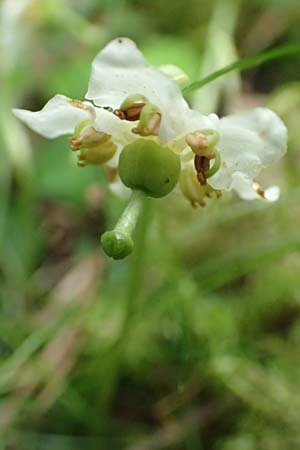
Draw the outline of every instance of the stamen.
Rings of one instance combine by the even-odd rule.
[[[126,119],[126,115],[125,115],[124,111],[123,111],[120,109],[116,109],[112,112],[121,120],[125,120]]]
[[[84,154],[80,154],[78,157],[77,162],[78,167],[85,167],[86,165],[85,158]]]
[[[69,102],[71,105],[77,108],[87,111],[91,114],[92,118],[95,119],[96,117],[96,112],[94,107],[90,105],[85,104],[81,101],[76,99],[70,99]]]
[[[139,94],[133,94],[126,98],[121,105],[119,109],[114,109],[114,114],[122,120],[135,121],[139,120],[144,106],[148,103],[148,99],[144,96]]]
[[[154,136],[158,135],[159,130],[162,116],[158,108],[154,105],[148,102],[144,107],[141,113],[140,120],[138,126],[132,129],[132,132],[141,136]]]
[[[207,156],[207,153],[213,150],[219,140],[219,133],[214,130],[208,129],[206,130],[196,131],[192,133],[188,133],[185,137],[186,142],[192,150],[196,155]]]
[[[278,200],[280,193],[280,189],[276,186],[269,187],[269,188],[265,190],[261,188],[261,186],[256,182],[254,182],[253,185],[254,190],[255,190],[259,197],[263,199],[264,200],[271,202]]]
[[[219,152],[216,150],[214,150],[214,153],[208,154],[205,156],[195,155],[194,161],[194,165],[197,173],[197,178],[201,186],[207,184],[207,179],[211,177],[219,170],[221,163],[221,158]],[[215,161],[212,167],[210,167],[210,162],[213,158]]]
[[[181,190],[183,194],[191,203],[192,207],[196,207],[198,204],[202,207],[206,206],[205,198],[211,198],[214,193],[217,199],[222,195],[221,191],[213,189],[205,180],[205,184],[199,183],[199,177],[195,173],[191,166],[183,170],[181,174],[179,183]]]
[[[75,131],[75,135],[69,139],[72,152],[80,150],[80,154],[78,156],[78,165],[81,167],[88,165],[100,165],[110,160],[115,154],[117,147],[112,140],[111,136],[103,132],[98,132],[95,128],[91,126],[89,120],[86,120],[77,125]]]
[[[109,183],[116,181],[118,175],[118,171],[117,168],[112,167],[107,165],[108,164],[104,164],[103,167],[104,173]]]
[[[205,150],[204,151],[208,149],[208,145],[206,136],[203,133],[199,132],[194,132],[196,133],[191,133],[187,134],[185,138],[186,142],[197,155],[199,150],[201,151]]]
[[[196,170],[197,176],[198,182],[199,180],[200,185],[204,186],[207,183],[206,180],[204,173],[208,170],[209,166],[209,159],[204,156],[196,155],[195,156],[194,161],[194,165]]]
[[[213,159],[215,160],[213,166],[211,167],[209,166],[207,170],[206,170],[204,174],[206,179],[207,179],[213,176],[219,169],[221,165],[221,157],[219,152],[218,152],[215,148],[214,153],[215,154],[209,155],[209,159]]]
[[[263,199],[265,199],[265,192],[258,183],[253,183],[253,187],[258,195]]]
[[[73,137],[69,138],[69,139],[71,146],[71,150],[73,151],[77,151],[81,148],[82,144],[82,140],[80,139],[75,138],[77,137]]]
[[[137,103],[132,105],[126,110],[118,109],[114,110],[114,114],[122,120],[135,121],[139,120],[141,113],[141,112],[145,105],[145,103]]]

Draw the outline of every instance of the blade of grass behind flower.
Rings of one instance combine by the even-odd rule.
[[[220,77],[230,72],[237,70],[243,70],[260,65],[269,61],[292,55],[299,53],[300,54],[300,43],[293,43],[286,45],[282,46],[251,56],[247,58],[241,59],[218,70],[214,72],[200,80],[194,82],[187,86],[183,90],[183,94],[185,95],[202,87]]]

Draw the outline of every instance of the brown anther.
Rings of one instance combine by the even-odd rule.
[[[213,153],[205,155],[205,157],[209,160],[215,159],[215,155]]]
[[[139,103],[134,103],[125,110],[119,109],[114,110],[114,114],[122,120],[135,121],[139,120],[143,107],[144,109],[145,103],[141,102]]]
[[[202,167],[204,172],[208,170],[209,170],[210,164],[210,159],[206,157],[202,157],[203,159]]]
[[[210,164],[210,158],[209,158],[205,156],[195,155],[194,161],[194,165],[197,173],[197,178],[200,184],[200,185],[204,185],[208,182],[206,182],[205,173],[209,168]]]
[[[68,140],[70,140],[71,148],[72,151],[76,151],[80,149],[82,144],[82,143],[81,139],[78,139],[74,137],[73,137]]]
[[[207,184],[207,182],[205,178],[203,173],[202,172],[198,172],[200,173],[197,173],[197,178],[201,186],[203,186]]]
[[[202,157],[198,155],[197,154],[194,158],[194,165],[197,173],[201,172],[202,170]]]
[[[201,150],[203,151],[207,150],[208,146],[207,138],[203,133],[199,132],[193,132],[195,133],[190,133],[186,135],[186,143],[191,147],[193,151],[198,152]]]
[[[145,105],[145,103],[134,103],[133,105],[129,106],[126,111],[124,111],[126,119],[132,122],[136,122],[135,121],[140,119],[141,113]]]
[[[86,167],[85,158],[84,154],[80,154],[79,156],[78,154],[77,165],[80,167],[85,167],[85,165]]]
[[[217,200],[218,199],[222,197],[222,191],[218,190],[215,191],[216,195]]]
[[[141,112],[145,105],[145,103],[136,103],[138,104],[134,104],[128,108],[125,112],[126,120],[131,121],[136,121],[140,119]]]
[[[258,184],[256,187],[255,185],[255,190],[258,195],[263,199],[265,199],[265,192]]]
[[[149,115],[148,121],[147,123],[147,127],[140,127],[139,125],[131,130],[133,133],[138,134],[142,136],[154,136],[158,135],[159,130],[161,121],[161,114],[157,112],[154,113],[150,114]]]
[[[103,165],[103,169],[108,181],[110,183],[115,181],[117,177],[118,173],[118,172],[117,168],[113,168],[113,167],[107,165]]]
[[[70,99],[69,102],[71,105],[75,107],[81,109],[85,109],[83,110],[87,109],[87,107],[82,101],[75,99]]]
[[[126,119],[126,115],[125,115],[124,111],[123,111],[120,109],[115,109],[113,112],[113,114],[117,116],[119,119],[124,120]]]
[[[76,99],[69,99],[68,101],[71,105],[75,107],[89,112],[92,117],[95,118],[96,116],[96,111],[94,107],[90,105],[85,104],[81,101]]]
[[[156,112],[151,115],[150,114],[148,128],[153,135],[158,135],[159,130],[161,122],[162,117],[161,113]]]
[[[198,204],[199,205],[202,207],[206,207],[206,202],[203,200],[198,201],[192,200],[190,202],[192,207],[195,208],[197,208]]]

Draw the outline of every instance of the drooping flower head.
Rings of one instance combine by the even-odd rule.
[[[48,102],[42,110],[37,112],[15,109],[14,114],[35,131],[48,139],[67,134],[71,135],[71,149],[78,153],[78,166],[103,165],[109,169],[110,181],[120,182],[129,187],[157,197],[168,194],[175,186],[177,181],[182,193],[194,205],[205,205],[205,199],[214,193],[218,198],[223,190],[234,190],[244,199],[263,198],[269,200],[278,199],[279,190],[275,187],[264,191],[254,180],[264,168],[281,158],[286,151],[287,133],[284,124],[273,112],[265,108],[259,108],[219,119],[215,114],[206,116],[190,108],[175,80],[160,70],[149,65],[132,40],[120,37],[110,42],[94,59],[85,101],[73,100],[58,94]]]

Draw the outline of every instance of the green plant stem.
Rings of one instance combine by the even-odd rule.
[[[244,70],[249,68],[254,67],[269,61],[283,57],[295,54],[300,53],[300,43],[294,43],[287,45],[281,46],[255,55],[247,58],[241,59],[218,70],[214,72],[200,80],[194,82],[187,86],[183,90],[183,94],[185,95],[200,88],[218,78],[232,71],[237,70]]]

